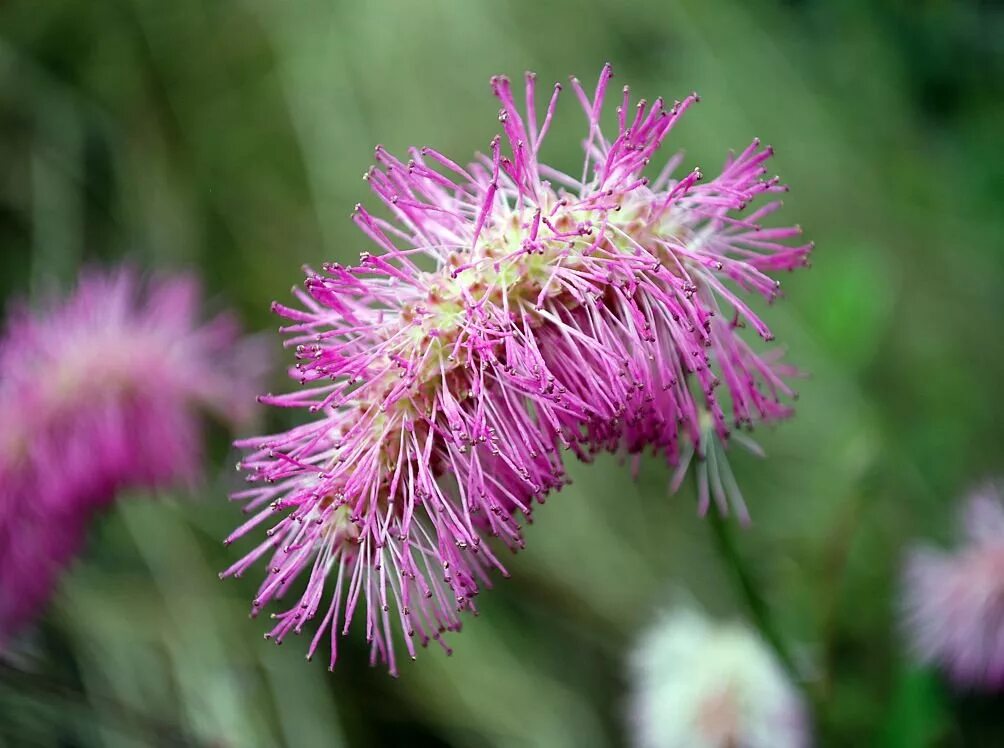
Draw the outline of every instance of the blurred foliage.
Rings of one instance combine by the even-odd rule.
[[[792,188],[784,209],[817,243],[813,269],[785,281],[788,298],[766,317],[806,372],[796,419],[759,436],[771,459],[732,458],[756,522],[739,536],[740,550],[815,693],[822,745],[991,745],[1003,742],[999,704],[954,693],[937,676],[907,664],[893,613],[902,548],[914,537],[949,538],[956,495],[979,479],[1002,469],[1004,326],[1004,8],[975,0],[843,0],[629,2],[233,0],[7,0],[0,13],[0,298],[25,297],[70,282],[81,264],[128,258],[144,267],[199,268],[216,306],[235,305],[252,328],[274,328],[268,301],[287,298],[305,263],[352,259],[367,245],[347,218],[353,203],[370,200],[361,177],[378,142],[397,152],[412,144],[430,143],[459,160],[487,144],[498,127],[488,76],[534,68],[543,80],[593,76],[607,59],[638,95],[680,97],[695,88],[704,98],[672,135],[690,163],[713,167],[756,134],[779,147],[775,167]],[[748,614],[694,507],[692,487],[668,497],[666,467],[645,460],[636,483],[614,458],[571,469],[577,482],[541,509],[512,575],[483,598],[482,615],[454,639],[455,657],[427,652],[396,681],[369,667],[358,635],[334,674],[303,660],[299,641],[278,649],[261,641],[264,623],[245,619],[255,580],[218,583],[214,577],[236,554],[219,543],[239,516],[223,497],[233,486],[226,440],[219,434],[200,497],[128,498],[94,530],[86,557],[73,569],[18,668],[6,666],[0,679],[0,740],[13,745],[615,745],[624,742],[624,651],[658,606],[684,593],[723,617]],[[549,142],[548,159],[574,166],[581,122],[567,100]],[[285,357],[275,339],[277,385]]]

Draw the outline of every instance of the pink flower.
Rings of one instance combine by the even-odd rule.
[[[196,282],[184,276],[142,283],[132,270],[122,269],[109,273],[85,273],[74,293],[37,311],[24,306],[11,310],[0,345],[0,556],[0,643],[41,609],[61,570],[77,551],[93,512],[110,503],[121,490],[190,482],[197,476],[201,457],[198,410],[210,410],[231,424],[245,422],[251,414],[252,395],[262,369],[257,350],[245,343],[236,344],[238,330],[231,317],[221,316],[205,326],[198,322],[199,293]]]
[[[733,428],[788,416],[788,368],[757,353],[737,330],[747,325],[768,341],[772,334],[738,292],[776,299],[779,284],[769,273],[804,265],[811,245],[785,243],[801,233],[797,227],[767,228],[760,224],[781,205],[775,200],[743,213],[756,197],[785,189],[762,166],[772,153],[757,142],[728,158],[719,176],[704,183],[699,169],[675,178],[680,156],[673,156],[652,181],[643,175],[670,129],[696,100],[631,104],[627,87],[616,101],[617,133],[606,137],[599,124],[612,72],[606,66],[592,95],[573,78],[571,86],[587,117],[581,176],[569,175],[538,161],[539,151],[555,115],[559,84],[538,119],[535,77],[528,73],[522,112],[506,77],[491,80],[505,137],[491,140],[490,152],[465,168],[433,148],[411,149],[406,162],[377,147],[377,166],[364,175],[392,218],[388,220],[357,206],[352,218],[376,247],[353,266],[327,264],[296,291],[298,309],[275,304],[298,360],[291,374],[304,387],[261,401],[316,414],[314,420],[284,433],[242,442],[249,453],[242,465],[254,487],[238,495],[251,517],[228,542],[271,520],[264,542],[223,574],[238,575],[267,554],[269,573],[252,605],[255,613],[308,576],[298,602],[276,617],[270,636],[278,641],[319,614],[322,621],[308,652],[330,634],[334,665],[338,632],[346,632],[360,604],[373,660],[382,659],[396,672],[391,621],[405,630],[408,653],[458,626],[493,568],[506,572],[488,537],[513,550],[523,547],[520,517],[529,521],[533,504],[564,484],[563,451],[587,460],[599,451],[660,452],[682,475],[694,453],[701,458],[701,510],[715,497],[724,512],[731,501],[743,513],[741,498],[715,442],[725,445]]]
[[[903,592],[903,618],[914,652],[922,662],[936,664],[944,668],[953,680],[961,686],[986,690],[1000,690],[1004,685],[1004,508],[998,486],[987,485],[972,494],[965,504],[963,516],[965,545],[953,553],[922,545],[913,549],[907,558]]]

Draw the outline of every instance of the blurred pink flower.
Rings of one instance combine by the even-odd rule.
[[[948,552],[924,545],[914,548],[907,558],[903,595],[903,617],[914,652],[922,662],[940,665],[958,685],[975,689],[1000,690],[1004,685],[1004,513],[999,486],[987,485],[968,496],[962,515],[965,544],[955,552]]]
[[[360,601],[373,656],[396,670],[390,622],[403,629],[408,653],[460,625],[459,612],[470,609],[491,568],[506,571],[485,538],[495,537],[513,551],[524,546],[519,516],[529,519],[533,504],[566,483],[562,451],[587,459],[598,451],[660,452],[682,475],[696,453],[702,512],[714,497],[721,509],[746,510],[720,449],[735,428],[787,416],[791,368],[755,351],[737,330],[747,325],[769,341],[769,329],[739,295],[749,291],[771,302],[780,293],[772,272],[803,266],[812,245],[787,243],[801,233],[798,227],[765,227],[760,223],[781,206],[775,199],[743,214],[753,199],[785,189],[763,166],[773,151],[757,142],[727,158],[720,174],[704,184],[700,170],[673,176],[682,158],[673,155],[652,181],[643,175],[668,133],[697,97],[632,105],[627,87],[616,98],[616,132],[604,136],[600,122],[612,73],[606,65],[592,94],[572,78],[571,87],[586,116],[583,169],[578,178],[543,164],[537,157],[556,110],[559,84],[538,119],[535,76],[527,74],[522,112],[506,77],[492,79],[503,133],[467,168],[431,148],[411,149],[405,162],[378,146],[375,166],[365,176],[393,220],[356,208],[353,219],[376,247],[353,266],[327,264],[295,291],[299,309],[275,304],[298,360],[292,375],[304,388],[289,394],[264,396],[264,403],[316,413],[314,420],[281,434],[241,442],[249,453],[241,465],[255,486],[239,495],[252,517],[227,539],[233,541],[263,522],[275,522],[261,543],[223,575],[238,575],[268,553],[268,574],[252,604],[255,613],[293,587],[302,573],[309,577],[295,605],[276,617],[270,636],[278,641],[320,613],[323,621],[308,651],[313,654],[322,636],[330,636],[334,666],[338,632],[346,633]],[[322,609],[332,576],[335,592]]]
[[[230,424],[245,423],[252,413],[254,389],[259,385],[263,359],[257,343],[239,342],[236,321],[224,314],[207,324],[199,323],[199,287],[188,277],[165,278],[143,283],[132,269],[84,273],[75,291],[65,299],[53,299],[40,311],[22,305],[10,310],[0,345],[0,644],[41,609],[65,564],[76,554],[93,511],[110,503],[121,490],[191,482],[198,474],[201,455],[198,411],[209,410]]]

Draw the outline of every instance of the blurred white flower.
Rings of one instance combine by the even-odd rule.
[[[630,657],[632,743],[641,748],[783,748],[809,745],[808,717],[803,701],[774,656],[757,634],[739,623],[719,624],[690,609],[667,611],[639,641]]]

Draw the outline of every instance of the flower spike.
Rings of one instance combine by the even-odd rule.
[[[743,507],[722,451],[733,428],[787,417],[791,370],[739,336],[744,325],[769,341],[771,331],[743,298],[749,292],[772,301],[780,291],[770,272],[804,265],[812,245],[794,243],[798,227],[764,228],[760,222],[779,205],[769,197],[785,189],[763,167],[772,152],[755,141],[709,180],[698,169],[674,178],[678,156],[653,181],[644,173],[676,121],[698,100],[694,94],[668,107],[661,99],[631,107],[628,89],[618,92],[618,131],[607,136],[599,123],[613,73],[608,64],[590,95],[574,77],[571,86],[587,118],[584,174],[578,179],[538,161],[562,89],[557,84],[539,120],[534,75],[525,76],[525,108],[520,110],[509,79],[497,75],[490,86],[500,105],[501,134],[466,169],[432,148],[412,149],[406,164],[379,147],[367,180],[392,218],[386,221],[358,206],[352,218],[376,246],[354,266],[327,265],[294,291],[299,308],[275,307],[292,322],[286,333],[297,354],[293,376],[304,389],[267,398],[272,405],[308,410],[316,419],[289,431],[240,443],[250,489],[237,495],[255,519],[230,537],[236,539],[260,521],[273,525],[256,549],[224,573],[236,575],[264,556],[270,570],[253,604],[255,613],[295,588],[300,600],[277,618],[269,637],[278,642],[317,616],[333,638],[361,614],[374,657],[396,672],[393,628],[403,631],[407,653],[456,629],[495,570],[506,573],[496,549],[524,547],[522,522],[530,520],[534,504],[565,485],[564,452],[589,460],[597,452],[660,453],[674,467],[696,454],[718,505]],[[763,195],[769,200],[752,214],[744,211]]]

